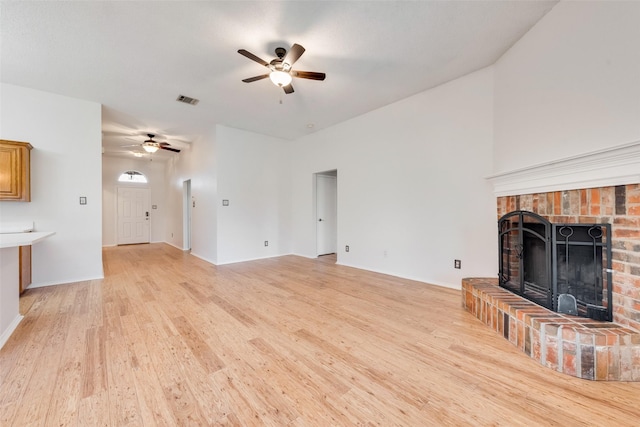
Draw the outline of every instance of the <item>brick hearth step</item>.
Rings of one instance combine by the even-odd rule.
[[[526,354],[544,366],[575,377],[592,380],[627,381],[640,381],[640,331],[613,323],[556,313],[499,287],[497,279],[485,278],[467,278],[462,280],[462,304],[465,309],[504,337]]]

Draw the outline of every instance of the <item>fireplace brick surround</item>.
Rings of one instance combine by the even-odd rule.
[[[497,218],[516,210],[531,211],[554,223],[574,223],[578,224],[609,223],[612,228],[612,290],[613,322],[605,322],[555,313],[499,287],[496,279],[464,279],[462,285],[462,304],[465,309],[498,332],[528,355],[543,365],[576,377],[594,380],[640,381],[640,184],[603,187],[497,197]]]

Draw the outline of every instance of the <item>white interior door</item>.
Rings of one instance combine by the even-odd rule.
[[[316,174],[316,213],[317,235],[317,256],[335,253],[337,252],[337,176],[331,176],[320,174]]]
[[[117,226],[117,242],[119,245],[128,244],[149,243],[150,239],[149,212],[149,189],[145,188],[124,188],[118,188],[117,201],[118,205]]]

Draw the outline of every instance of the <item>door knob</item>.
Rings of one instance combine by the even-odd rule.
[[[324,220],[320,219],[317,221],[321,222]]]

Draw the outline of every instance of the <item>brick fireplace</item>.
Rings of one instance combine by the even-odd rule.
[[[600,223],[611,224],[612,230],[612,293],[613,321],[640,331],[640,184],[626,185],[511,196],[504,196],[497,199],[497,217],[516,210],[525,210],[533,212],[555,223],[575,223],[579,224]]]
[[[530,211],[554,223],[592,224],[602,223],[611,225],[612,273],[612,322],[606,322],[555,313],[497,286],[497,279],[463,279],[462,303],[467,310],[497,331],[528,355],[548,367],[581,378],[596,380],[615,380],[640,381],[640,184],[621,185],[560,191],[541,192],[528,194],[499,196],[497,200],[497,218],[514,211]]]

